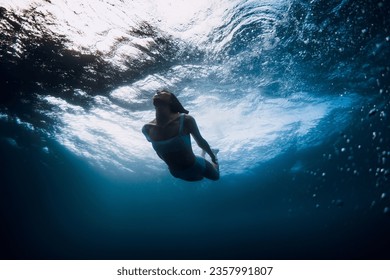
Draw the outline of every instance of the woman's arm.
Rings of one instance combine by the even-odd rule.
[[[213,163],[218,164],[216,156],[215,156],[210,147],[208,143],[201,135],[199,129],[195,120],[192,116],[187,115],[186,118],[187,126],[191,135],[192,135],[194,139],[200,148],[204,150],[210,157]]]

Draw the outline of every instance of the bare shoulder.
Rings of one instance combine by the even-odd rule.
[[[188,133],[192,133],[192,134],[197,132],[198,131],[198,127],[195,118],[190,115],[185,115],[185,122],[184,126]]]
[[[194,126],[192,125],[196,124],[195,118],[190,115],[186,114],[185,117],[185,126]]]
[[[185,120],[189,122],[194,122],[195,121],[194,117],[190,116],[192,115],[185,114]]]
[[[149,131],[151,127],[152,127],[156,125],[156,120],[154,120],[150,121],[150,122],[143,125],[142,130],[145,131]]]
[[[145,124],[144,126],[151,127],[151,126],[155,126],[156,124],[156,119],[155,119],[151,121],[150,122]]]

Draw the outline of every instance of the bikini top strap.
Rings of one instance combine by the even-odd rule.
[[[181,113],[180,118],[179,133],[179,135],[181,135],[183,130],[184,122],[185,114],[183,113]]]

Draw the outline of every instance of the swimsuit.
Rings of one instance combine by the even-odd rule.
[[[195,162],[192,166],[182,170],[177,170],[169,168],[170,172],[174,177],[189,181],[195,181],[203,179],[205,170],[206,170],[206,162],[204,158],[199,156],[196,156],[196,158]]]
[[[150,137],[146,130],[143,129],[143,132],[148,141],[151,142],[154,149],[158,155],[163,159],[165,154],[183,150],[187,150],[192,153],[191,139],[189,134],[183,134],[183,126],[185,114],[180,114],[180,122],[178,135],[169,139],[160,141],[153,141]],[[206,168],[206,163],[204,158],[197,156],[193,165],[185,169],[180,170],[174,169],[169,167],[170,172],[174,177],[183,179],[191,181],[198,180],[202,179]]]
[[[163,157],[165,153],[166,154],[173,152],[179,151],[184,149],[187,150],[192,150],[190,136],[189,134],[183,134],[184,114],[180,114],[180,122],[178,135],[169,139],[160,141],[153,141],[148,134],[149,133],[146,133],[146,137],[149,142],[151,142],[153,147],[157,154]]]

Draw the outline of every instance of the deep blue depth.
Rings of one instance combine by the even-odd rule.
[[[390,259],[390,165],[389,78],[390,10],[386,1],[296,1],[292,1],[275,28],[279,40],[273,49],[262,49],[261,55],[256,55],[264,26],[262,22],[254,21],[238,30],[229,44],[212,55],[177,41],[147,23],[133,32],[141,37],[153,37],[160,45],[153,64],[131,61],[128,70],[122,72],[94,53],[87,54],[67,49],[65,39],[42,28],[42,37],[27,33],[22,23],[29,21],[34,10],[26,10],[24,16],[17,16],[13,10],[0,7],[0,45],[0,84],[1,88],[0,103],[0,254],[0,259]],[[103,171],[67,149],[54,137],[58,124],[48,115],[55,110],[41,102],[41,96],[56,96],[83,108],[90,108],[94,96],[103,95],[120,86],[134,83],[151,74],[162,73],[164,69],[181,63],[233,65],[228,82],[222,85],[229,89],[242,77],[249,84],[257,85],[266,77],[268,82],[260,85],[265,98],[278,97],[289,99],[289,92],[312,92],[312,96],[345,95],[358,96],[362,101],[345,112],[351,121],[318,144],[302,149],[292,147],[275,157],[239,174],[228,174],[216,182],[186,183],[171,177],[168,172],[146,178],[114,169]],[[216,32],[223,35],[235,18],[256,17],[254,3],[243,1],[232,12],[234,16],[231,22]],[[18,56],[11,44],[19,37],[25,56]],[[192,83],[183,80],[172,87],[179,92]],[[87,95],[76,97],[72,92],[81,88]],[[26,127],[26,123],[33,125],[33,129]],[[150,56],[151,50],[144,50]]]

